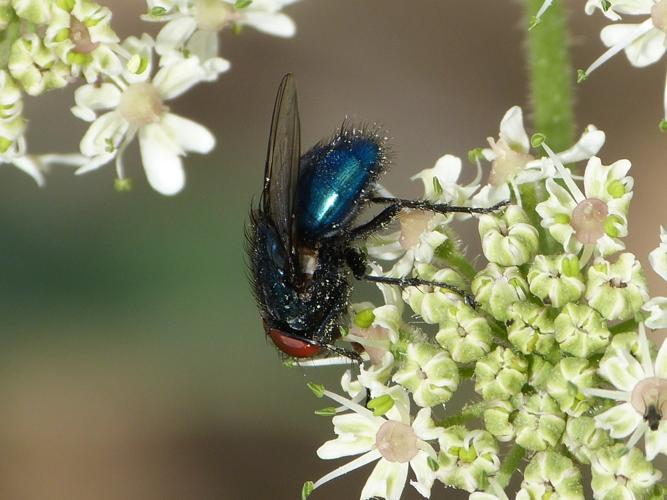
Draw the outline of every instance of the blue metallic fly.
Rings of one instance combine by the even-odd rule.
[[[388,166],[387,146],[379,131],[372,128],[357,129],[344,124],[329,141],[320,142],[301,157],[300,128],[295,82],[292,75],[287,74],[280,84],[273,113],[262,193],[259,206],[251,211],[251,223],[247,236],[247,246],[253,291],[257,300],[266,333],[280,350],[289,356],[300,358],[312,357],[325,352],[342,354],[358,360],[359,354],[334,346],[339,334],[339,323],[348,303],[351,286],[349,282],[350,270],[356,279],[402,286],[429,285],[448,289],[462,295],[469,304],[475,306],[474,299],[466,292],[446,283],[428,281],[413,277],[397,278],[368,275],[364,255],[352,245],[388,224],[403,209],[416,209],[442,213],[488,213],[501,208],[505,203],[489,208],[460,207],[414,200],[375,196],[376,183]],[[386,205],[384,209],[367,223],[355,225],[355,220],[361,209],[370,204]]]

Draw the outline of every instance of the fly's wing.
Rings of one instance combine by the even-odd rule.
[[[296,246],[295,209],[300,160],[300,125],[295,80],[291,74],[286,74],[282,79],[277,95],[272,118],[262,197],[262,208],[272,221],[288,256],[288,268],[293,278],[297,275],[299,267]]]

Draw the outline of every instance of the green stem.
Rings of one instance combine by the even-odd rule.
[[[554,2],[537,26],[527,32],[527,54],[533,122],[535,131],[545,134],[547,144],[556,151],[561,151],[571,146],[574,140],[574,127],[573,92],[572,88],[573,74],[569,53],[569,40],[567,28],[564,2]],[[540,228],[540,219],[534,207],[546,198],[544,184],[527,183],[521,186],[521,194],[524,208],[531,218],[534,225]],[[558,246],[546,231],[540,229],[540,253],[551,254],[558,251]],[[531,22],[544,0],[524,0],[526,27]]]
[[[528,56],[530,80],[531,101],[535,130],[546,135],[546,140],[550,147],[557,151],[565,149],[572,145],[574,137],[573,90],[572,92],[573,73],[569,53],[569,41],[566,24],[565,3],[556,1],[550,8],[536,27],[528,32]],[[527,22],[535,15],[542,4],[544,0],[525,0]]]
[[[454,425],[459,425],[473,419],[481,417],[488,404],[485,400],[474,404],[468,405],[462,409],[459,413],[445,418],[436,422],[436,425],[445,428]]]
[[[502,463],[496,478],[500,486],[504,489],[508,486],[514,473],[519,469],[519,466],[526,452],[525,449],[518,445],[514,445],[505,457]]]

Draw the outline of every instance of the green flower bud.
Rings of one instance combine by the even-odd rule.
[[[565,429],[565,419],[556,402],[547,393],[539,392],[530,397],[522,404],[518,404],[519,411],[514,421],[516,436],[516,443],[529,450],[540,451],[556,446]]]
[[[632,253],[622,253],[615,262],[601,261],[588,268],[588,280],[586,292],[586,298],[590,306],[596,310],[607,320],[624,320],[632,318],[639,314],[641,306],[648,300],[647,284],[640,263]]]
[[[521,489],[516,496],[516,500],[557,499],[584,499],[583,489],[580,471],[570,459],[552,451],[545,451],[535,455],[526,468],[524,474],[524,479],[521,485]]]
[[[487,267],[476,275],[471,284],[473,294],[484,310],[488,312],[496,319],[504,322],[509,319],[509,306],[515,302],[526,300],[528,286],[518,267],[511,267],[503,268],[491,262]]]
[[[553,364],[538,355],[533,355],[529,357],[530,364],[529,379],[529,383],[533,388],[541,390],[546,390],[546,385],[553,369]],[[558,352],[552,351],[551,356],[555,355],[558,356]]]
[[[550,256],[538,255],[531,266],[527,276],[531,292],[546,303],[559,308],[570,302],[576,302],[582,295],[585,288],[577,257],[573,255],[566,255]]]
[[[554,326],[551,312],[547,308],[541,307],[531,303],[524,302],[522,303],[515,303],[510,307],[509,320],[508,337],[511,343],[520,351],[524,354],[531,354],[535,352],[545,355],[551,352],[555,345],[554,334]]]
[[[527,379],[528,362],[522,356],[502,347],[498,347],[493,351],[477,362],[475,368],[475,390],[482,395],[485,400],[498,399],[507,399],[520,392]]]
[[[12,4],[18,16],[26,20],[36,24],[44,24],[49,22],[51,10],[50,0],[12,0]]]
[[[458,303],[450,306],[450,314],[444,317],[440,324],[440,329],[436,336],[438,343],[447,349],[455,361],[461,363],[468,363],[479,359],[490,351],[493,337],[487,320],[471,308],[463,303]]]
[[[661,472],[652,465],[637,448],[627,449],[622,443],[597,450],[591,458],[592,479],[591,484],[595,498],[614,499],[628,498],[641,499],[645,498],[654,492],[654,486],[662,476]]]
[[[483,413],[484,426],[498,441],[505,442],[511,441],[515,436],[515,431],[512,422],[516,413],[516,408],[511,400],[495,400],[489,404]]]
[[[56,59],[55,55],[48,49],[44,45],[36,34],[29,34],[15,41],[12,45],[9,56],[8,67],[11,74],[26,92],[31,95],[37,95],[52,89],[64,87],[67,83],[70,73],[66,65]]]
[[[500,216],[487,214],[481,216],[479,222],[479,231],[484,255],[489,261],[502,266],[517,266],[529,262],[537,253],[539,245],[539,234],[537,229],[531,225],[528,216],[519,206],[511,205]]]
[[[498,471],[500,464],[498,456],[499,449],[497,443],[491,434],[482,430],[468,431],[464,426],[454,426],[446,429],[439,438],[440,450],[438,457],[439,468],[436,472],[436,477],[445,484],[471,492],[484,489],[488,486],[488,477]]]
[[[547,383],[547,392],[559,405],[561,410],[571,416],[578,417],[591,408],[593,400],[585,396],[581,389],[593,387],[595,380],[595,367],[590,365],[587,359],[569,357],[563,359],[555,366]]]
[[[584,464],[590,464],[592,454],[601,447],[605,447],[611,445],[613,441],[607,432],[597,427],[593,418],[586,416],[580,416],[580,417],[568,419],[565,433],[563,437],[563,442],[573,456],[580,462]]]
[[[584,358],[603,352],[608,344],[611,335],[605,320],[596,311],[585,305],[570,304],[565,305],[562,311],[555,319],[555,337],[562,351],[572,355]]]
[[[424,343],[412,343],[408,345],[405,361],[399,370],[392,379],[412,393],[415,403],[422,407],[431,407],[448,401],[458,386],[459,376],[457,365],[450,357],[448,353],[432,345]]]
[[[436,324],[446,320],[450,317],[453,303],[460,300],[459,296],[448,290],[441,288],[423,287],[408,287],[403,292],[403,299],[413,310],[418,315],[428,324]],[[430,281],[443,282],[465,289],[466,285],[462,277],[454,270],[447,268],[438,270],[433,266],[429,264],[418,264],[416,267],[419,277]]]

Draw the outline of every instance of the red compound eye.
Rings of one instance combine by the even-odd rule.
[[[321,348],[317,345],[309,343],[303,340],[292,337],[277,329],[273,328],[267,328],[267,334],[278,348],[287,355],[299,358],[305,358],[312,357],[320,353]]]

